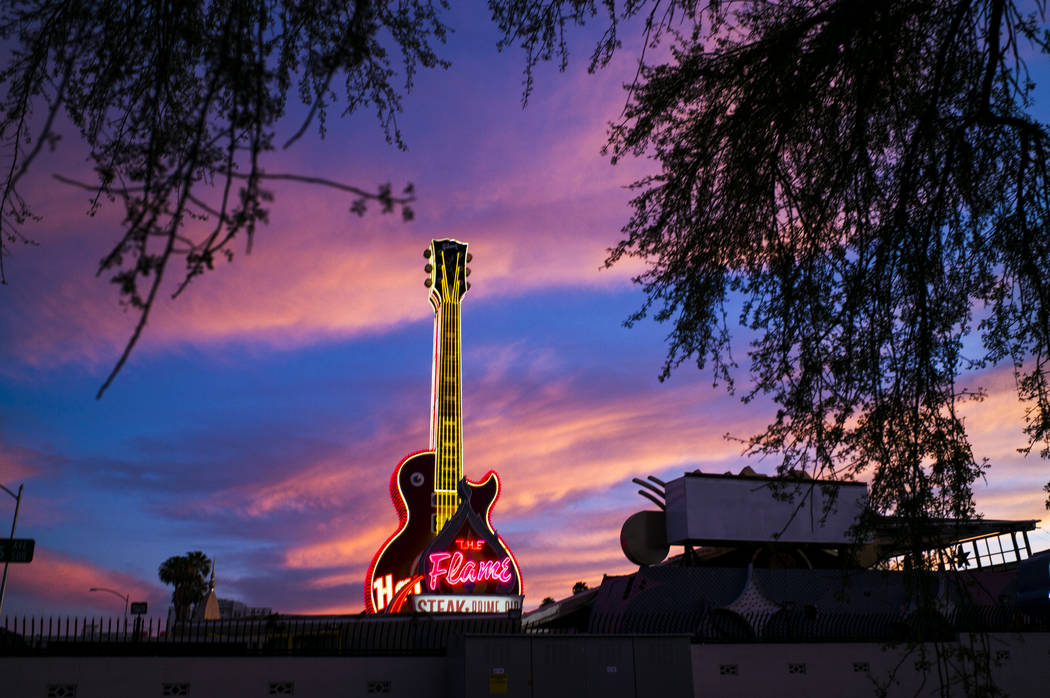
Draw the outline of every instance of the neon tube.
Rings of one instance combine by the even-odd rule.
[[[513,576],[510,566],[510,558],[506,557],[498,560],[484,560],[480,561],[466,560],[460,550],[451,554],[443,552],[431,553],[429,559],[428,588],[432,591],[437,589],[439,581],[443,578],[447,584],[454,586],[487,581],[497,581],[501,583],[512,582]]]

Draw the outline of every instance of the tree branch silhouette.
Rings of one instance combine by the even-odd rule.
[[[98,272],[117,286],[121,302],[138,314],[136,325],[118,361],[98,392],[100,398],[127,361],[146,326],[174,258],[181,257],[186,265],[172,295],[180,295],[192,280],[212,269],[220,255],[232,261],[232,242],[242,238],[249,253],[257,226],[266,223],[274,194],[264,187],[267,181],[296,181],[351,195],[350,212],[362,216],[372,203],[385,213],[400,211],[404,220],[412,219],[413,190],[410,184],[397,196],[388,183],[373,189],[299,174],[266,172],[265,166],[294,90],[309,112],[285,147],[297,141],[313,123],[323,138],[329,106],[344,101],[343,116],[371,107],[388,141],[403,147],[396,120],[402,90],[409,89],[417,68],[447,67],[433,47],[444,41],[447,29],[440,15],[445,8],[422,0],[297,3],[290,0],[261,0],[249,3],[218,3],[205,0],[158,4],[141,0],[124,3],[59,3],[48,0],[20,0],[0,7],[0,36],[8,38],[13,48],[0,74],[0,142],[10,155],[0,199],[0,279],[6,283],[4,264],[14,241],[31,241],[22,228],[35,214],[18,190],[21,179],[31,169],[44,145],[58,146],[57,119],[68,120],[88,147],[95,174],[91,183],[61,174],[57,180],[93,190],[90,216],[107,203],[119,202],[124,208],[123,233],[99,264]],[[346,79],[340,95],[332,89],[336,75]]]

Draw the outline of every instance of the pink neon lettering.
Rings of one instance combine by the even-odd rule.
[[[484,545],[484,541],[480,539],[473,540],[467,539],[456,539],[455,544],[462,550],[469,550],[480,551]]]
[[[512,582],[513,576],[510,566],[510,558],[506,557],[499,560],[485,560],[478,562],[470,560],[465,560],[461,552],[457,551],[451,554],[442,552],[429,554],[428,589],[436,590],[439,582],[443,577],[448,584],[452,586],[489,580],[504,583]]]
[[[463,563],[464,557],[462,553],[457,550],[452,556],[449,566],[447,576],[447,581],[453,585],[461,583],[464,581],[459,578],[459,571]]]
[[[441,563],[452,557],[447,553],[433,553],[429,555],[430,569],[428,583],[429,590],[436,590],[438,579],[448,571],[441,567]]]
[[[499,581],[505,583],[509,583],[512,579],[512,575],[509,568],[510,558],[503,558],[501,565],[501,572],[498,577]]]

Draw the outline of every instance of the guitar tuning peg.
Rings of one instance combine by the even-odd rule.
[[[432,280],[430,278],[426,278],[424,282],[425,287],[430,288],[432,284]]]
[[[468,266],[465,271],[465,276],[469,277],[471,273],[471,270]]]
[[[472,261],[472,255],[471,253],[467,253],[466,258],[466,262],[469,263]]]
[[[426,264],[424,268],[425,272],[430,273],[433,271],[433,267],[430,263]]]
[[[471,285],[468,281],[466,284],[466,290],[469,290],[471,287]]]
[[[423,254],[424,258],[429,259],[431,256],[431,250],[428,246],[428,248],[424,249]]]

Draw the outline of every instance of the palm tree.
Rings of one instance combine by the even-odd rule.
[[[171,556],[160,565],[158,572],[160,580],[164,583],[173,585],[172,603],[176,614],[176,621],[187,621],[192,606],[203,598],[207,590],[207,579],[212,563],[202,551],[194,551],[182,556]]]

